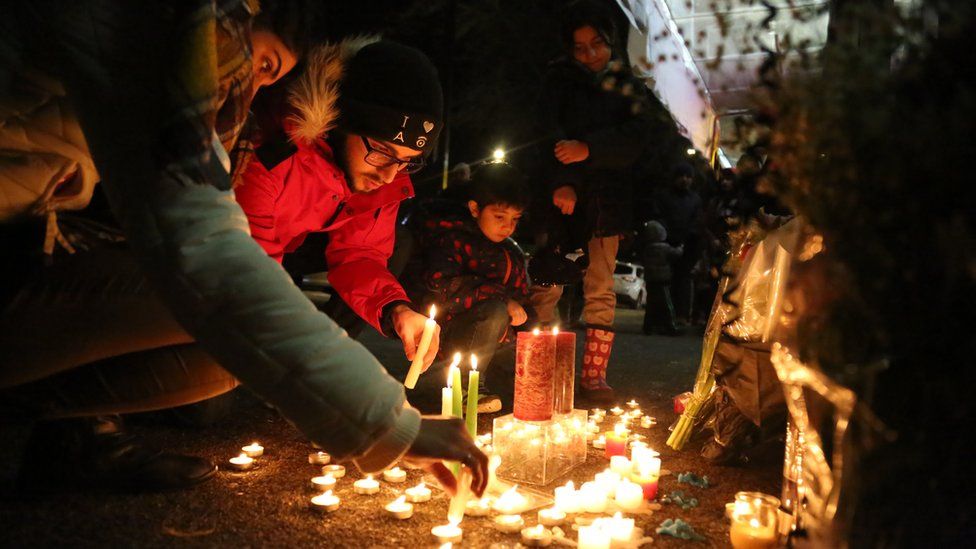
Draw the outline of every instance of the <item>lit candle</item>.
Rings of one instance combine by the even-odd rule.
[[[553,537],[552,532],[546,529],[542,524],[539,524],[534,527],[525,528],[521,529],[521,541],[523,545],[531,547],[542,547],[549,546],[552,542]]]
[[[626,429],[623,425],[618,423],[615,427],[614,431],[609,431],[605,433],[605,455],[608,459],[615,455],[626,456],[626,446],[628,433]]]
[[[609,410],[613,415],[618,416],[622,415],[625,411],[623,409],[617,406],[616,406]]]
[[[605,416],[606,412],[606,410],[599,408],[595,408],[591,410],[591,415],[594,416]]]
[[[405,481],[407,475],[405,471],[396,465],[395,467],[383,471],[383,477],[385,481],[393,483],[401,483]]]
[[[595,475],[595,482],[603,487],[607,492],[609,497],[613,497],[621,480],[621,475],[608,469]]]
[[[254,458],[262,456],[264,452],[264,447],[257,442],[253,442],[252,444],[242,447],[241,450],[243,453],[249,457]]]
[[[514,514],[522,511],[527,503],[526,497],[517,491],[518,486],[516,485],[501,495],[493,504],[493,508],[500,513],[507,514]]]
[[[442,390],[442,401],[441,414],[448,417],[453,417],[453,373],[460,363],[461,357],[461,353],[455,353],[452,359],[452,361],[447,371],[447,377],[446,386]]]
[[[609,531],[611,540],[618,542],[629,542],[633,536],[633,532],[635,524],[634,519],[630,518],[624,519],[619,511],[611,518],[607,519],[603,519],[605,528]]]
[[[323,451],[318,452],[313,452],[308,455],[308,463],[315,465],[325,465],[329,464],[331,460],[331,455]]]
[[[611,543],[610,533],[600,524],[595,523],[588,526],[580,526],[578,532],[578,549],[610,549]]]
[[[538,515],[538,522],[543,525],[548,527],[559,526],[566,520],[566,513],[558,508],[554,507],[539,510]]]
[[[631,459],[634,471],[642,467],[646,468],[654,466],[651,460],[659,457],[659,453],[654,450],[647,447],[645,443],[641,442],[634,442],[631,448]]]
[[[396,519],[401,520],[409,519],[413,514],[413,505],[405,501],[405,496],[400,496],[400,497],[386,505],[385,509],[390,515]]]
[[[344,477],[346,473],[346,469],[343,465],[335,464],[323,466],[321,470],[323,475],[327,474],[331,474],[334,478],[338,479]]]
[[[592,441],[593,447],[597,449],[604,449],[606,446],[606,440],[605,435],[601,434]]]
[[[626,403],[629,408],[634,409],[638,408],[639,407],[639,403],[635,400],[632,399]]]
[[[773,526],[763,526],[758,519],[752,518],[747,521],[741,520],[734,520],[731,525],[730,530],[731,545],[736,549],[771,549],[778,546],[776,531]]]
[[[455,522],[442,525],[434,526],[431,530],[432,535],[436,537],[439,543],[459,543],[462,539],[463,530]]]
[[[607,506],[607,502],[608,492],[606,488],[595,482],[586,482],[581,487],[579,491],[579,497],[583,508],[586,512],[593,513],[601,513],[605,511]]]
[[[451,369],[452,405],[452,416],[458,418],[463,418],[463,391],[460,368],[456,367]]]
[[[649,416],[643,416],[640,421],[641,428],[651,428],[656,423],[655,419]]]
[[[418,485],[406,489],[404,493],[408,502],[415,503],[427,502],[431,499],[432,493],[430,489],[426,486],[424,482],[420,482]]]
[[[314,510],[321,512],[328,513],[336,511],[339,507],[341,502],[337,496],[333,495],[332,491],[328,491],[326,492],[315,496],[311,498],[311,505]]]
[[[371,495],[377,493],[380,487],[379,482],[374,479],[372,475],[367,475],[366,478],[355,481],[353,486],[356,493],[363,495]]]
[[[310,482],[313,489],[323,492],[332,490],[336,484],[336,480],[334,476],[330,474],[324,474],[326,475],[313,477]]]
[[[473,475],[471,471],[468,467],[460,467],[457,477],[457,489],[449,504],[448,515],[449,522],[456,523],[460,523],[463,519],[468,501],[472,495],[471,484],[473,480]]]
[[[231,469],[242,471],[252,468],[255,460],[242,452],[239,456],[228,459],[228,464]]]
[[[661,462],[659,458],[653,457],[649,457],[638,462],[636,471],[631,476],[631,480],[642,487],[645,499],[650,500],[654,499],[657,493]]]
[[[630,460],[624,455],[615,455],[610,457],[610,470],[622,476],[627,475],[631,472],[632,466]]]
[[[486,497],[479,499],[471,499],[466,503],[464,514],[476,517],[484,516],[488,515],[492,506],[491,498]]]
[[[643,502],[643,490],[640,485],[629,481],[625,479],[617,485],[614,498],[617,505],[625,511],[634,511],[640,508]]]
[[[576,513],[580,511],[580,501],[576,490],[573,481],[569,481],[564,486],[555,488],[554,492],[555,502],[555,507],[565,513]]]
[[[492,443],[492,433],[485,433],[477,436],[477,441],[484,445],[488,445]]]
[[[780,546],[777,530],[778,518],[777,510],[780,504],[779,498],[756,492],[738,492],[735,497],[735,502],[731,518],[730,535],[732,546],[736,549],[770,549]]]
[[[494,518],[494,524],[496,529],[504,533],[515,533],[520,531],[524,526],[524,520],[520,515],[506,514],[501,514]]]
[[[472,438],[477,437],[477,417],[479,374],[477,368],[478,362],[476,357],[473,353],[470,357],[470,363],[471,367],[469,374],[467,398],[467,406],[465,420],[468,431]]]
[[[429,317],[426,321],[419,345],[404,382],[405,387],[411,389],[415,387],[424,366],[424,359],[429,349],[434,332],[437,325],[434,319],[436,311],[436,307],[432,305],[430,309],[430,313]]]

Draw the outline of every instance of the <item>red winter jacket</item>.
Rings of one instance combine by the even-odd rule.
[[[270,256],[281,262],[284,255],[298,248],[310,232],[330,232],[326,255],[330,283],[349,306],[379,331],[383,306],[394,301],[409,301],[401,285],[386,266],[393,249],[396,217],[400,201],[414,196],[412,184],[407,174],[400,174],[389,184],[369,193],[353,193],[346,182],[344,173],[335,162],[331,147],[321,138],[310,142],[300,141],[280,145],[287,148],[286,152],[269,161],[267,156],[261,160],[256,159],[249,164],[243,176],[241,185],[235,189],[237,200],[247,216],[252,236]]]

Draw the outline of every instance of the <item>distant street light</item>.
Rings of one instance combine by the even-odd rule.
[[[504,162],[506,154],[502,148],[496,148],[492,154],[493,161],[497,163],[500,162]]]
[[[689,156],[694,156],[696,153],[697,152],[695,148],[689,148],[686,150],[686,154]]]

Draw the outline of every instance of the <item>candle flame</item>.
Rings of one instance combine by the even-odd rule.
[[[749,524],[752,528],[759,528],[761,524],[760,524],[759,520],[758,520],[754,518],[750,519]]]
[[[470,356],[470,363],[472,371],[477,371],[478,361],[476,355],[472,353]]]
[[[559,330],[558,326],[554,326],[552,330],[552,333],[554,336],[559,334]]]
[[[373,476],[372,474],[368,474],[366,477],[366,480],[372,481],[373,480]]]
[[[238,457],[238,458],[243,460],[250,459],[246,454],[247,453],[240,453]]]
[[[541,536],[544,532],[544,527],[542,524],[538,524],[538,525],[529,529],[532,535],[537,535]]]
[[[460,352],[456,352],[453,356],[452,359],[452,363],[451,361],[450,367],[458,367],[462,359],[462,356]]]
[[[540,329],[538,328],[536,328],[532,330],[532,334],[535,336],[538,336],[540,333]]]
[[[435,305],[431,305],[429,313],[429,317],[430,319],[434,319],[436,315],[436,307]]]
[[[419,491],[424,489],[426,486],[424,482],[422,481],[415,486],[414,489]]]

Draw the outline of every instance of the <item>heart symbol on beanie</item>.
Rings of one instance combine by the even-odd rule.
[[[424,129],[426,133],[428,133],[433,130],[434,126],[434,123],[428,121],[424,121],[423,124]]]

